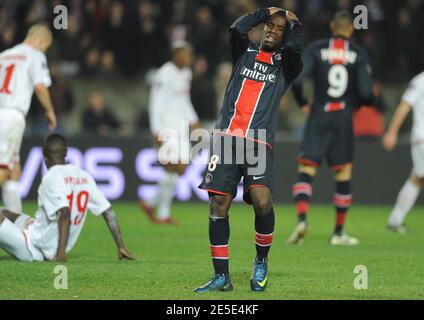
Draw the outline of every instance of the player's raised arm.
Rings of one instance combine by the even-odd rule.
[[[258,25],[267,21],[271,15],[278,12],[284,10],[279,8],[262,8],[264,9],[259,9],[243,16],[237,19],[230,28],[230,34],[231,52],[234,64],[237,61],[242,53],[247,50],[249,42],[247,33],[254,27]]]
[[[56,116],[49,92],[47,87],[43,84],[37,84],[35,87],[35,93],[40,103],[43,108],[48,122],[49,128],[51,130],[55,129],[57,125],[57,121]]]
[[[310,103],[307,97],[305,96],[303,87],[305,79],[312,74],[315,67],[315,61],[313,51],[314,53],[314,45],[309,45],[304,52],[302,59],[303,61],[303,67],[302,71],[298,77],[294,81],[292,85],[292,90],[296,101],[299,107],[306,111],[306,110],[310,108]]]
[[[388,128],[387,132],[383,138],[383,147],[387,150],[393,150],[397,143],[398,133],[401,127],[407,116],[413,107],[419,103],[421,94],[422,87],[414,78],[410,83],[408,88],[403,95],[400,102],[395,111],[390,124]]]
[[[54,260],[56,261],[60,261],[64,262],[67,260],[66,255],[66,247],[68,242],[70,227],[70,212],[68,207],[65,207],[58,210],[58,218],[59,216],[58,223],[59,232],[58,245],[56,255]]]
[[[285,16],[288,22],[288,24],[283,45],[284,55],[283,64],[284,68],[283,69],[285,73],[287,79],[290,83],[298,77],[302,70],[303,66],[301,55],[301,41],[300,37],[302,25],[300,21],[294,13],[289,11],[285,11]]]
[[[40,24],[34,26],[29,30],[24,43],[31,46],[38,51],[33,55],[29,70],[30,77],[33,85],[36,96],[44,110],[50,130],[56,129],[57,122],[56,117],[48,89],[51,84],[51,78],[50,76],[46,58],[44,54],[50,46],[53,40],[52,32],[45,26]]]
[[[166,111],[165,109],[169,101],[167,100],[169,97],[168,93],[169,89],[167,88],[169,79],[163,74],[159,72],[154,77],[150,94],[148,109],[150,129],[156,143],[157,142],[157,138],[160,132],[160,131],[164,129],[161,123],[161,117]]]
[[[118,222],[116,218],[116,215],[112,208],[108,209],[102,213],[102,215],[110,231],[111,232],[115,242],[118,249],[118,258],[120,259],[124,259],[135,260],[135,257],[129,252],[127,248],[126,248],[121,235],[120,228]]]
[[[369,60],[368,56],[365,51],[361,51],[359,57],[358,56],[359,61],[359,65],[357,73],[357,85],[359,93],[361,100],[361,105],[373,106],[376,104],[374,95],[372,89],[372,69]]]

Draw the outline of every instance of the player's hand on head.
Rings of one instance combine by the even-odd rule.
[[[120,248],[119,248],[118,252],[118,256],[119,260],[127,259],[128,260],[136,260],[136,258],[124,247]]]
[[[386,133],[383,138],[382,144],[383,144],[384,149],[388,151],[392,151],[395,147],[397,143],[397,135],[395,134],[390,133]]]
[[[285,11],[286,13],[286,17],[289,22],[296,22],[301,25],[302,25],[302,24],[298,18],[293,12],[289,11]]]
[[[57,120],[56,115],[54,111],[49,111],[51,112],[47,112],[46,115],[47,120],[49,129],[50,131],[54,130],[57,126]]]
[[[270,15],[276,14],[277,13],[281,11],[285,11],[284,9],[276,7],[269,7],[268,9],[270,13]]]

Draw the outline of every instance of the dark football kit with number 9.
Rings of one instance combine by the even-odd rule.
[[[212,139],[209,162],[203,181],[199,187],[211,193],[236,196],[238,183],[243,176],[244,184],[244,200],[250,204],[248,189],[257,186],[266,186],[272,190],[273,164],[272,159],[272,150],[278,118],[280,100],[292,82],[298,75],[302,68],[300,53],[300,24],[293,22],[288,23],[284,35],[282,48],[274,52],[266,52],[248,39],[248,31],[254,27],[267,21],[270,16],[268,9],[259,9],[252,13],[239,18],[230,29],[230,38],[233,67],[231,77],[227,88],[217,124],[212,135]],[[258,151],[260,161],[266,159],[265,163],[259,166],[264,168],[263,172],[251,174],[249,169],[257,165],[248,161],[252,156],[251,152],[257,156]],[[226,162],[223,158],[223,152],[230,155],[232,161]],[[236,161],[241,154],[246,157],[244,161]],[[220,145],[224,147],[220,153],[214,153]]]
[[[353,113],[356,108],[365,105],[373,105],[371,70],[367,55],[363,49],[348,39],[341,37],[335,37],[329,39],[319,40],[311,44],[305,51],[303,57],[304,68],[301,74],[293,83],[293,93],[299,106],[307,105],[308,101],[303,95],[302,85],[305,77],[311,76],[314,86],[314,94],[311,111],[306,126],[301,151],[298,158],[298,163],[317,167],[321,165],[323,159],[326,158],[329,166],[336,170],[353,161],[354,148],[353,125]]]

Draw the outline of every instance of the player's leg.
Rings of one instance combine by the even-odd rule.
[[[225,195],[211,194],[210,197],[209,214],[210,212],[209,221],[209,234],[210,246],[215,273],[216,274],[222,274],[229,275],[229,264],[228,245],[230,233],[229,218],[228,212],[232,201],[232,195]]]
[[[25,120],[23,115],[16,111],[8,110],[4,115],[0,114],[0,118],[5,120],[0,127],[0,185],[2,186],[3,196],[3,201],[8,208],[14,211],[22,211],[22,207],[18,189],[18,183],[21,173],[21,169],[19,163],[19,154],[25,127]]]
[[[326,115],[311,115],[308,120],[300,154],[297,160],[299,164],[298,169],[298,178],[292,189],[292,193],[295,204],[298,222],[294,230],[288,239],[288,243],[293,244],[302,244],[307,231],[307,215],[309,210],[310,200],[313,192],[312,183],[323,158],[331,142],[331,136],[327,127],[328,120]]]
[[[268,265],[268,256],[272,243],[275,224],[275,216],[272,201],[272,194],[274,173],[273,154],[272,149],[263,144],[257,144],[253,146],[246,144],[246,163],[242,166],[244,190],[243,198],[246,203],[253,206],[255,215],[255,243],[256,255],[253,264],[253,270],[250,282],[251,289],[254,291],[264,291],[267,285]],[[255,160],[251,155],[259,155]]]
[[[312,181],[316,174],[317,170],[317,166],[303,164],[299,164],[298,171],[298,175],[297,182],[294,184],[292,192],[293,199],[294,199],[298,222],[295,228],[292,233],[289,237],[287,241],[290,244],[302,244],[307,231],[307,216],[309,209],[310,199],[312,195]]]
[[[305,164],[300,163],[298,167],[298,177],[296,182],[293,187],[292,193],[296,208],[296,211],[299,223],[306,222],[307,218],[307,214],[309,209],[310,199],[312,195],[312,183],[315,176],[317,172],[317,166],[319,166],[312,163],[307,165],[304,161]]]
[[[15,224],[4,216],[3,209],[0,213],[0,248],[1,248],[19,260],[24,261],[33,261],[32,256],[27,246],[25,236],[22,230],[18,228]]]
[[[398,232],[403,233],[407,231],[404,225],[404,221],[407,214],[412,208],[415,203],[424,184],[424,145],[414,145],[411,149],[411,153],[413,165],[412,174],[403,186],[398,195],[397,200],[388,221],[388,229]]]
[[[174,197],[179,177],[184,174],[185,171],[190,159],[190,142],[187,137],[180,136],[176,137],[170,137],[168,141],[160,146],[158,152],[158,161],[163,164],[164,172],[158,184],[156,194],[152,199],[145,201],[140,201],[140,206],[154,223],[169,224],[176,224],[175,221],[171,217],[171,211],[172,201]],[[158,209],[155,217],[154,213],[154,208]]]
[[[6,109],[0,109],[0,119],[2,119],[2,123],[0,126],[0,187],[9,179],[10,175],[10,170],[12,163],[12,157],[13,155],[10,142],[11,140],[9,122],[10,124],[9,118],[8,120],[9,114]]]
[[[163,221],[169,220],[171,213],[171,207],[172,199],[174,196],[176,187],[179,177],[178,171],[175,165],[169,164],[164,166],[164,170],[162,175],[157,185],[157,191],[154,197],[148,200],[140,200],[140,206],[142,209],[148,216],[153,223],[160,223]],[[154,212],[154,208],[158,209],[157,210],[157,217]]]
[[[195,289],[195,292],[200,293],[215,291],[231,291],[233,288],[229,275],[229,240],[230,234],[229,217],[228,213],[230,208],[233,197],[233,195],[221,195],[209,192],[209,237],[211,254],[215,275],[211,280],[204,285]]]
[[[228,139],[217,137],[214,141],[210,151],[209,162],[202,182],[198,188],[208,191],[209,197],[209,235],[211,255],[215,273],[214,278],[202,286],[195,289],[195,292],[201,293],[213,291],[229,291],[233,289],[229,275],[229,252],[228,245],[230,233],[229,218],[228,214],[232,200],[237,193],[237,186],[241,178],[241,171],[239,166],[236,162],[228,163],[222,161],[225,157],[222,155],[227,154],[234,158],[233,140],[231,137]]]
[[[12,152],[10,149],[10,143],[7,142],[5,137],[1,136],[2,132],[0,132],[0,186],[3,187],[5,183],[9,180],[11,172],[12,164]]]
[[[340,167],[335,171],[335,192],[334,196],[333,201],[335,207],[336,215],[336,221],[333,236],[335,235],[334,239],[339,239],[342,237],[346,238],[347,243],[352,245],[357,244],[357,240],[351,236],[349,242],[344,232],[344,227],[346,220],[347,214],[352,202],[351,182],[352,170],[352,164],[347,164]],[[337,243],[337,240],[333,241]]]
[[[20,230],[24,230],[34,219],[27,215],[23,213],[14,212],[6,208],[0,208],[0,214],[16,225]]]
[[[268,263],[268,256],[272,243],[275,224],[275,215],[272,203],[272,192],[268,187],[262,186],[264,187],[256,187],[249,190],[255,214],[255,240],[256,254],[252,276],[250,281],[251,289],[255,291],[264,291],[267,285]]]
[[[10,174],[10,178],[2,185],[2,196],[5,207],[13,211],[18,212],[22,212],[22,204],[20,195],[19,190],[19,182],[21,175],[21,167],[19,162],[15,162],[14,166]]]
[[[6,183],[10,176],[10,171],[6,165],[2,166],[0,163],[0,186],[4,186],[5,182]]]
[[[0,215],[1,215],[9,220],[13,223],[19,218],[20,214],[9,210],[10,209],[4,208],[0,208]]]
[[[179,164],[170,166],[169,170],[167,170],[167,175],[168,175],[166,187],[162,196],[161,202],[157,205],[157,216],[159,223],[166,224],[171,224],[175,225],[179,223],[175,219],[171,217],[171,212],[172,202],[175,195],[178,180],[185,172],[187,165],[180,163]]]
[[[170,165],[166,167],[163,179],[163,184],[161,184],[161,194],[160,201],[157,205],[157,216],[159,223],[170,224],[174,224],[175,222],[171,217],[171,211],[172,201],[174,197],[176,190],[178,179],[179,179],[181,170],[180,165]]]
[[[404,224],[405,217],[414,205],[419,195],[421,190],[424,185],[424,178],[419,178],[413,173],[404,184],[399,193],[394,207],[389,217],[388,222],[388,229],[400,233],[406,233],[407,230]]]
[[[252,200],[252,204],[254,208],[255,216],[255,230],[256,258],[259,260],[266,260],[272,243],[273,235],[275,224],[275,215],[272,203],[272,193],[269,188],[264,186],[264,187],[251,188],[249,192]]]
[[[333,140],[327,154],[327,162],[334,172],[335,190],[333,198],[333,202],[335,209],[335,214],[336,218],[335,225],[330,241],[330,245],[355,245],[360,242],[357,238],[349,236],[344,232],[344,228],[348,212],[352,202],[351,177],[352,179],[352,166],[354,151],[354,138],[351,117],[351,113],[342,111],[334,115],[334,123]]]

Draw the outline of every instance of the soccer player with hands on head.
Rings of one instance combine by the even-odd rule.
[[[280,100],[302,68],[300,41],[301,24],[295,14],[280,8],[271,7],[257,10],[237,19],[230,29],[231,54],[233,63],[233,71],[227,88],[217,124],[213,132],[209,164],[200,188],[209,192],[209,233],[210,247],[215,276],[208,282],[194,290],[198,293],[217,291],[229,291],[233,289],[229,274],[229,238],[230,234],[229,211],[233,199],[237,192],[237,186],[243,176],[245,202],[252,205],[255,213],[255,244],[256,252],[250,284],[252,291],[264,291],[267,285],[268,273],[268,254],[272,243],[275,220],[275,216],[272,202],[273,158],[272,149],[278,118]],[[248,33],[252,28],[263,23],[264,28],[260,45],[249,40]],[[265,165],[263,174],[253,174],[250,170],[254,165],[247,160],[254,154],[262,153],[256,164],[261,167],[260,160]],[[222,160],[225,156],[215,153],[222,141],[234,160],[229,164]],[[241,162],[234,161],[236,157],[245,159]],[[248,147],[247,141],[251,142],[252,146]],[[265,131],[266,135],[260,135]]]

